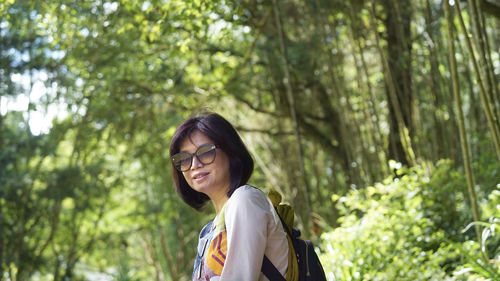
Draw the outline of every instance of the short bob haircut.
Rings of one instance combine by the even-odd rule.
[[[181,151],[180,147],[183,141],[187,138],[195,131],[199,131],[215,142],[218,148],[225,152],[229,160],[230,178],[230,185],[228,193],[229,198],[235,190],[241,186],[247,183],[254,169],[254,163],[252,158],[246,147],[235,129],[228,121],[221,116],[215,113],[205,113],[189,118],[180,124],[174,135],[170,145],[170,157]],[[170,160],[171,164],[173,179],[175,183],[177,192],[185,203],[199,211],[210,199],[208,196],[191,188],[186,181],[182,173],[178,171]]]

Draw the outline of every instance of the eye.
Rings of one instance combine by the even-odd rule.
[[[196,155],[201,156],[206,153],[212,152],[215,148],[215,145],[210,144],[206,144],[199,147],[196,153]]]
[[[216,146],[212,144],[206,144],[208,145],[204,145],[200,146],[196,153],[198,159],[201,163],[206,165],[210,164],[215,160],[216,152]]]
[[[186,157],[188,158],[181,159],[180,162],[183,166],[185,163],[189,163],[191,161],[192,157]]]
[[[180,152],[172,157],[173,162],[175,163],[175,162],[179,163],[187,160],[191,158],[192,157],[191,154],[184,152]]]

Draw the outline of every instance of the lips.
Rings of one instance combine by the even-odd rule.
[[[192,180],[199,181],[200,181],[204,179],[209,173],[205,172],[202,172],[194,174],[192,178],[194,179]]]

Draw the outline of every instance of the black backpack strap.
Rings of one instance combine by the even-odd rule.
[[[278,270],[267,257],[268,256],[264,256],[263,261],[261,272],[271,281],[286,281],[285,276],[284,278]]]

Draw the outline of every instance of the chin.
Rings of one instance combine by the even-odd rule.
[[[195,191],[206,194],[207,196],[208,194],[207,195],[207,190],[208,190],[210,189],[204,186],[195,186],[193,187],[192,187]]]

